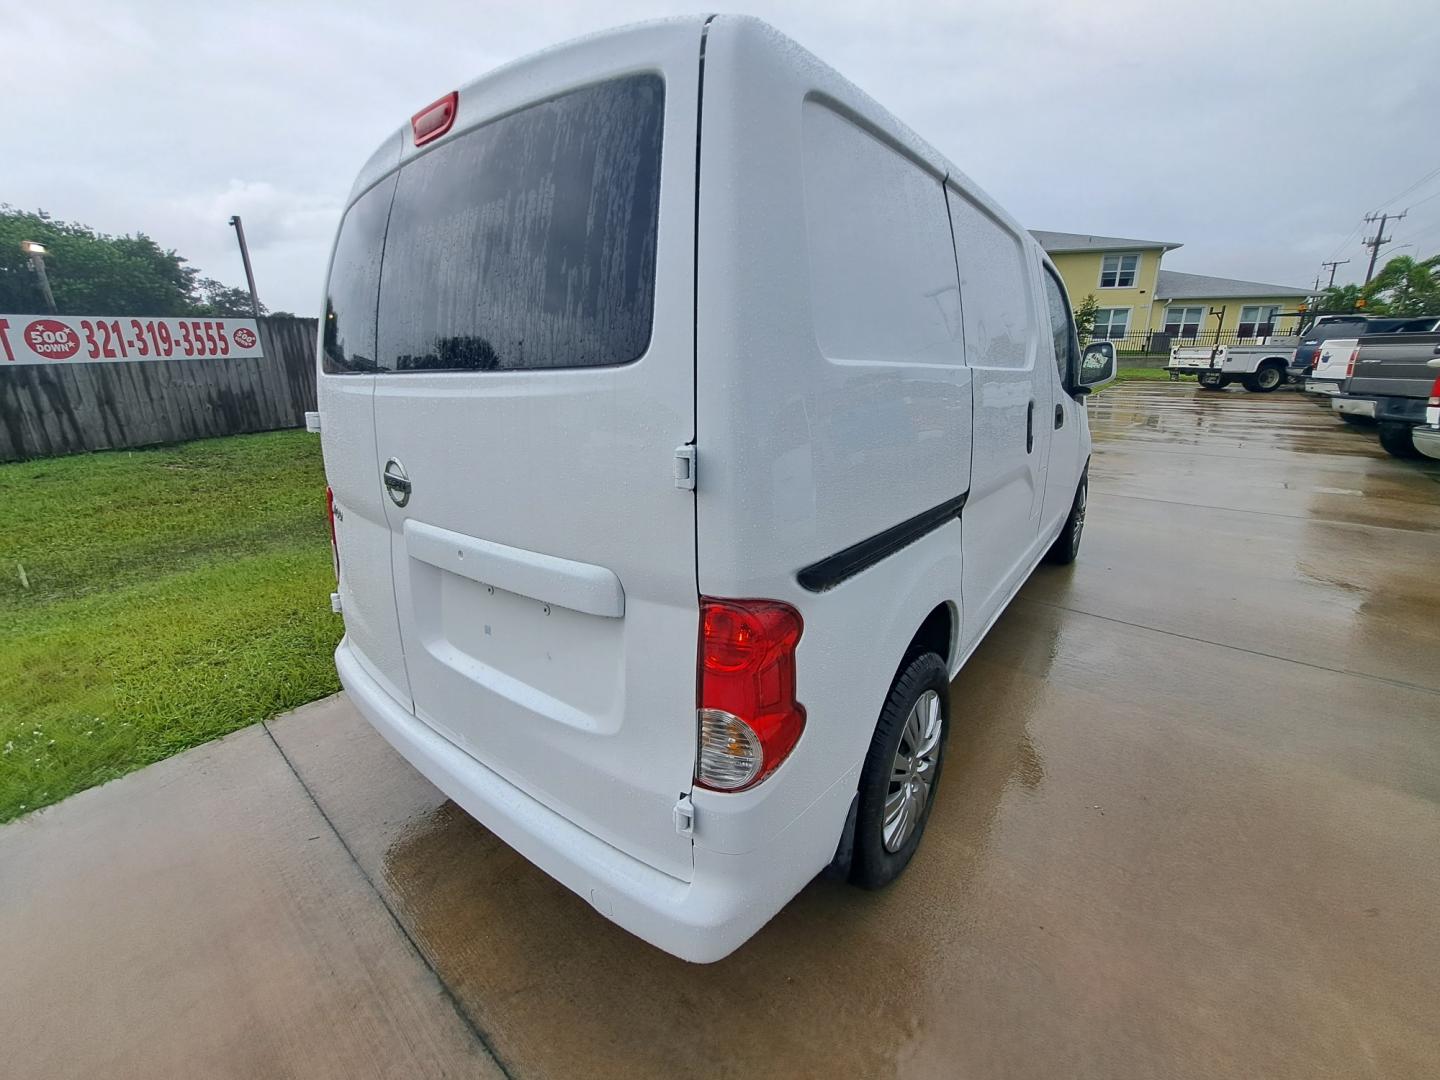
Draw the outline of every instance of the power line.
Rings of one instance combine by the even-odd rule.
[[[1380,204],[1379,209],[1383,210],[1419,187],[1431,179],[1440,174],[1440,165],[1435,168],[1391,198]]]
[[[1437,198],[1440,198],[1440,189],[1435,192],[1421,199],[1412,202],[1407,210],[1423,204]]]
[[[1366,223],[1366,219],[1362,218],[1336,246],[1334,250],[1330,253],[1330,258],[1333,258],[1347,248],[1352,240],[1362,231]]]

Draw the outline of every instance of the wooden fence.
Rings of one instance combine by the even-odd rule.
[[[174,359],[161,361],[0,366],[0,462],[303,426],[305,411],[316,409],[315,353],[316,319],[268,318],[259,320],[263,359]]]

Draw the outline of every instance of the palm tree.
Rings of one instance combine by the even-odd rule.
[[[1398,256],[1391,259],[1363,290],[1366,301],[1366,310],[1404,316],[1434,314],[1440,315],[1440,254],[1424,260],[1418,260],[1409,256]]]

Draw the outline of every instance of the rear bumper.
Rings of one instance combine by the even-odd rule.
[[[1373,399],[1349,397],[1338,394],[1331,399],[1331,408],[1338,413],[1366,417],[1373,419],[1376,415],[1376,404]]]
[[[1427,399],[1418,397],[1378,396],[1374,399],[1376,404],[1376,419],[1382,421],[1390,421],[1415,425],[1424,424]]]
[[[1319,394],[1332,397],[1339,393],[1340,382],[1336,380],[1330,380],[1307,378],[1304,383],[1304,390],[1309,393]]]
[[[741,855],[707,849],[702,842],[708,816],[754,815],[757,807],[697,790],[694,871],[690,882],[674,878],[600,840],[526,794],[424,724],[379,686],[357,661],[346,638],[335,652],[341,684],[358,710],[397,751],[440,790],[532,863],[587,901],[603,915],[652,945],[689,961],[707,963],[722,959],[754,934],[829,863],[839,840],[856,778],[844,776],[806,810],[774,834],[755,821],[756,835],[771,835],[769,842]],[[724,822],[727,834],[747,823]]]
[[[1440,427],[1428,426],[1415,426],[1411,432],[1413,444],[1417,451],[1430,458],[1440,460]]]

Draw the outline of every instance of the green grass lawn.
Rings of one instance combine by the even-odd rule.
[[[324,508],[324,479],[318,438],[301,431],[206,440],[149,450],[122,451],[0,465],[0,738],[0,821],[4,821],[339,688],[331,657],[343,625],[328,609],[333,577]]]
[[[1169,373],[1162,368],[1136,367],[1122,367],[1117,368],[1117,381],[1124,381],[1138,380],[1143,381],[1168,381],[1170,377]]]

